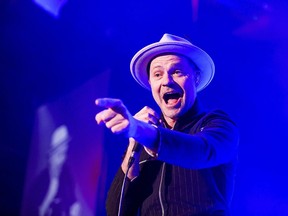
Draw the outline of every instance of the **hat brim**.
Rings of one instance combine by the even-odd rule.
[[[168,53],[175,54],[179,54],[185,56],[194,62],[200,71],[200,81],[197,86],[197,93],[207,87],[214,77],[215,69],[214,63],[210,56],[204,51],[198,47],[192,44],[185,43],[177,41],[178,42],[157,42],[149,45],[145,47],[136,53],[132,59],[130,65],[130,70],[133,77],[141,86],[151,91],[150,85],[148,79],[148,74],[147,70],[149,62],[156,57],[162,54]]]

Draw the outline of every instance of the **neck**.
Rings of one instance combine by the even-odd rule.
[[[198,113],[203,112],[202,108],[199,105],[198,101],[196,99],[195,101],[191,108],[187,110],[184,114],[176,118],[171,118],[167,116],[165,116],[162,112],[162,117],[163,125],[165,125],[165,127],[170,129],[174,127],[177,122],[182,122],[181,125],[184,122],[191,121]]]
[[[165,120],[165,123],[164,123],[166,127],[170,129],[173,128],[177,120],[178,119],[172,119],[168,117],[163,116]]]

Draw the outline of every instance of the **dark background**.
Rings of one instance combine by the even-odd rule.
[[[156,108],[149,92],[143,89],[134,82],[129,71],[129,64],[134,53],[147,44],[158,41],[164,33],[170,33],[185,37],[208,52],[215,62],[216,68],[215,78],[209,87],[198,95],[209,108],[220,108],[229,113],[239,126],[241,135],[239,162],[233,207],[233,213],[240,216],[261,215],[265,216],[288,215],[287,158],[288,89],[287,85],[288,49],[287,3],[283,0],[266,1],[258,0],[231,1],[225,0],[181,0],[162,0],[116,1],[112,0],[94,1],[69,0],[63,7],[58,17],[53,16],[32,1],[18,0],[1,0],[0,5],[0,141],[0,212],[4,215],[16,215],[20,213],[26,169],[35,113],[39,106],[60,98],[94,77],[98,73],[108,69],[111,73],[108,97],[121,98],[133,114],[147,104]],[[111,182],[116,169],[119,165],[119,159],[107,173],[107,181]],[[112,155],[120,158],[122,148],[116,147],[115,151],[111,149]],[[112,148],[112,144],[105,148]]]

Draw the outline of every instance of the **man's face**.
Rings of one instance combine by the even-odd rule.
[[[185,113],[191,108],[195,101],[196,97],[196,83],[195,85],[196,76],[195,78],[196,73],[195,69],[190,61],[186,57],[178,55],[169,54],[157,57],[153,59],[150,65],[149,76],[149,81],[154,99],[160,108],[168,124],[172,126],[179,117]]]

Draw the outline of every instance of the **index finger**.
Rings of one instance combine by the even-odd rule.
[[[123,107],[122,101],[120,99],[108,98],[99,98],[95,100],[95,103],[98,107],[99,106],[107,108],[119,108]]]

